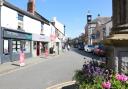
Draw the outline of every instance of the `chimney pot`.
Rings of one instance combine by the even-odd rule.
[[[34,14],[35,10],[35,0],[29,0],[27,6],[27,11],[33,14]]]

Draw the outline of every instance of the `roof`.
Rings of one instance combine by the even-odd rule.
[[[96,19],[92,20],[91,24],[92,23],[95,23],[104,24],[112,19],[110,18],[112,17],[97,17]]]
[[[40,17],[38,13],[38,15],[36,14],[34,15],[30,13],[19,8],[6,1],[4,1],[3,4],[4,6],[8,6],[7,7],[17,11],[22,14],[32,18],[36,20],[41,21],[43,23],[45,23],[49,25],[49,21],[42,16],[40,14]],[[36,11],[36,13],[37,13],[37,12]]]
[[[46,22],[49,26],[50,21],[49,21],[37,12],[35,11],[34,15],[39,18],[45,21],[45,24]]]

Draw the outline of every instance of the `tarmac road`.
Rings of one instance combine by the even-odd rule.
[[[2,76],[0,76],[0,89],[45,89],[50,86],[60,83],[68,81],[71,81],[75,70],[80,69],[81,69],[83,64],[85,60],[84,58],[85,56],[80,54],[76,51],[71,50],[69,51],[68,51],[59,56],[48,59],[32,66],[22,68],[16,71],[6,74]],[[44,60],[46,59],[41,59]]]

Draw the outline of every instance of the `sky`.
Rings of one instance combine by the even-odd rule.
[[[44,17],[50,21],[51,21],[53,17],[56,17],[58,21],[65,25],[66,35],[69,37],[74,38],[80,36],[81,33],[84,33],[84,26],[85,26],[87,22],[86,21],[86,15],[89,10],[92,15],[92,19],[95,19],[99,13],[101,17],[102,16],[107,16],[111,17],[112,15],[112,0],[35,0],[36,4],[36,11],[42,15]],[[7,1],[20,8],[26,11],[27,9],[27,4],[28,0],[7,0]]]

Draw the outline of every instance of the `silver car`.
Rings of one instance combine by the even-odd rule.
[[[92,45],[85,45],[84,47],[84,51],[89,52],[93,52],[94,48],[94,46]]]

